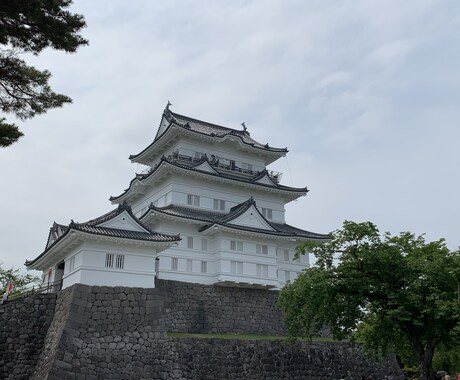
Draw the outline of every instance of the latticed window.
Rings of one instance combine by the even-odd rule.
[[[187,248],[192,249],[193,249],[194,244],[193,243],[193,237],[187,237]]]
[[[114,254],[106,254],[105,265],[105,267],[109,268],[113,268],[114,262]]]
[[[116,268],[120,269],[124,269],[124,265],[125,255],[117,255],[116,258]]]
[[[171,263],[171,270],[177,271],[178,269],[178,258],[172,258]]]
[[[208,250],[207,243],[208,243],[207,239],[203,238],[201,240],[201,249],[202,251],[206,251]]]
[[[202,261],[201,264],[201,273],[207,273],[207,263],[206,261]]]
[[[192,272],[193,270],[193,261],[191,259],[187,259],[187,269],[186,267],[187,272]]]

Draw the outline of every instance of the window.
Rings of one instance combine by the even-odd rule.
[[[290,272],[289,271],[285,271],[285,281],[287,282],[291,280]]]
[[[213,202],[213,209],[216,210],[225,211],[225,202],[224,200],[214,199]]]
[[[289,250],[285,249],[284,252],[284,261],[289,261]]]
[[[199,152],[195,152],[195,158],[197,159],[201,159],[201,158],[206,156],[206,154],[204,153]]]
[[[242,252],[243,250],[243,242],[237,241],[232,241],[234,240],[230,241],[230,249],[236,251]]]
[[[268,253],[268,246],[264,245],[257,244],[256,247],[256,253],[259,254],[263,254],[267,255]]]
[[[201,240],[201,251],[207,251],[208,247],[207,246],[207,239],[203,238]]]
[[[178,269],[178,258],[172,258],[171,265],[171,270],[177,271]]]
[[[188,205],[192,205],[198,207],[200,206],[200,196],[191,194],[187,194],[187,203]]]
[[[268,265],[262,264],[257,264],[257,276],[260,277],[268,277]]]
[[[105,265],[105,267],[109,268],[113,268],[114,260],[114,254],[106,254]]]
[[[159,268],[159,266],[160,262],[159,257],[156,257],[155,262],[155,272],[156,276],[158,276]]]
[[[246,171],[252,171],[253,169],[253,165],[248,163],[243,162],[242,164],[242,168]]]
[[[125,255],[117,255],[116,258],[116,268],[120,269],[124,269],[124,263]]]
[[[202,261],[201,264],[201,273],[207,273],[207,263],[206,261]]]
[[[230,264],[230,270],[232,274],[236,274],[240,275],[243,274],[243,262],[237,261],[231,261]]]
[[[187,248],[192,249],[193,249],[193,237],[187,237]]]
[[[272,209],[264,208],[262,208],[261,211],[263,216],[268,219],[272,219]]]
[[[193,270],[193,261],[191,259],[187,259],[186,268],[187,272],[192,272]]]
[[[111,268],[124,269],[124,265],[125,255],[106,254],[105,265],[106,268]]]

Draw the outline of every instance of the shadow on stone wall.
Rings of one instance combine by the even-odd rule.
[[[257,325],[279,319],[279,312],[273,308],[277,293],[232,288],[228,289],[190,284],[169,283],[164,281],[158,288],[152,289],[75,285],[60,292],[57,297],[54,318],[50,326],[39,358],[31,378],[36,380],[79,379],[93,380],[104,379],[304,379],[340,378],[344,374],[352,378],[359,378],[363,374],[372,374],[380,379],[391,370],[398,374],[398,366],[393,357],[374,363],[363,355],[359,346],[339,343],[310,344],[302,342],[291,345],[279,340],[269,341],[176,338],[168,337],[167,329],[236,333],[255,330],[259,334],[263,331],[278,331],[267,326],[257,329]],[[262,305],[264,312],[275,316],[265,316],[253,311],[257,305]],[[6,364],[10,370],[14,365],[12,356]],[[2,333],[7,340],[11,330],[6,328]],[[41,318],[30,313],[30,321]],[[10,378],[19,379],[12,372],[8,372]],[[256,306],[250,302],[257,296]],[[25,348],[19,344],[19,352]]]
[[[252,334],[257,335],[286,335],[286,331],[282,312],[275,307],[279,292],[260,289],[215,286],[195,284],[174,281],[156,280],[156,288],[162,291],[166,299],[164,319],[169,332],[218,333]]]
[[[0,379],[28,379],[35,367],[43,345],[50,324],[53,318],[55,308],[56,294],[47,295],[37,294],[24,298],[20,298],[0,306]]]

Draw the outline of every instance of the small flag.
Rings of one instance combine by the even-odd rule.
[[[13,291],[14,286],[13,283],[8,283],[7,287],[6,288],[6,293],[9,294]]]

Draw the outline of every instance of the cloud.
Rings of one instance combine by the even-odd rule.
[[[73,104],[26,122],[23,126],[26,136],[20,143],[0,151],[1,196],[4,200],[0,208],[0,261],[18,267],[41,252],[52,222],[86,221],[110,210],[109,196],[120,194],[136,172],[144,168],[130,163],[127,156],[140,151],[153,140],[164,105],[171,100],[174,111],[238,129],[244,120],[255,140],[290,149],[288,157],[273,166],[284,173],[283,184],[311,187],[309,195],[286,206],[288,223],[319,232],[326,232],[339,227],[344,219],[373,220],[384,230],[426,232],[433,238],[444,236],[452,247],[460,245],[456,225],[459,183],[457,175],[460,159],[457,147],[460,85],[457,73],[460,60],[458,45],[459,7],[455,1],[438,2],[360,1],[334,3],[294,1],[163,2],[139,1],[132,3],[105,0],[96,2],[83,1],[75,4],[73,9],[86,15],[88,26],[84,33],[91,43],[73,55],[48,51],[29,62],[53,72],[52,87],[73,97]]]

